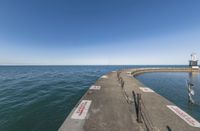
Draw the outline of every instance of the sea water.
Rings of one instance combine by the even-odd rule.
[[[91,85],[95,83],[97,79],[103,75],[112,71],[128,68],[161,67],[159,66],[0,66],[0,131],[54,131],[58,130],[61,125],[64,121],[67,116],[76,104],[88,89]],[[186,92],[184,82],[188,75],[183,73],[169,75],[163,74],[147,74],[149,73],[138,76],[138,78],[147,85],[154,89],[154,90],[173,102],[193,115],[199,120],[199,115],[197,115],[199,111],[199,106],[195,106],[191,109],[187,108]],[[195,89],[197,94],[195,100],[199,100],[197,88],[198,89],[200,88],[196,87]],[[154,79],[154,82],[151,82],[151,79]],[[158,82],[162,80],[167,82]],[[153,75],[153,77],[149,77],[149,75]],[[164,93],[165,91],[169,92],[169,93]],[[170,92],[176,93],[175,95]],[[169,67],[168,65],[163,67]]]
[[[126,68],[131,68],[134,66],[0,66],[0,131],[56,131],[61,125],[64,121],[67,116],[79,100],[92,84],[94,84],[96,80],[104,74],[112,71],[121,69]]]

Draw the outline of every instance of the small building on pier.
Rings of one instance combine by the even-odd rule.
[[[191,55],[191,59],[189,61],[189,66],[194,69],[198,69],[199,68],[198,64],[198,60],[196,54],[197,53],[192,53]]]

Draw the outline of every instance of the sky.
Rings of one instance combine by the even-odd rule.
[[[187,64],[191,53],[194,52],[200,57],[200,0],[0,0],[0,65],[172,65],[174,64],[178,65]]]

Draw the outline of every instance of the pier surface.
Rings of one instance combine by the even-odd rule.
[[[188,117],[180,109],[174,108],[174,104],[163,97],[156,93],[151,90],[142,90],[146,87],[142,83],[135,78],[133,76],[148,72],[164,71],[171,72],[189,72],[193,71],[197,72],[200,70],[192,70],[189,68],[143,68],[138,69],[129,69],[123,70],[119,72],[112,72],[101,77],[85,94],[77,104],[68,116],[58,131],[148,131],[146,130],[153,131],[200,131],[200,127],[199,123],[192,118]],[[137,123],[137,115],[135,99],[133,97],[132,90],[136,93],[140,93],[142,97],[142,108],[143,118],[141,123]],[[123,88],[121,83],[119,82],[119,78],[123,80],[124,83]],[[185,116],[186,120],[180,117],[179,114]],[[179,113],[178,116],[174,111],[173,113],[173,109]],[[172,109],[168,107],[172,107]]]

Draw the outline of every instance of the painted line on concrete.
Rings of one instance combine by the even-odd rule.
[[[191,126],[200,128],[200,123],[188,114],[182,110],[178,107],[174,105],[167,105],[168,108],[181,118]]]
[[[101,86],[92,85],[90,88],[92,90],[100,90],[101,88]]]
[[[155,92],[153,90],[147,87],[139,87],[141,91],[142,90],[144,92]]]
[[[103,75],[101,78],[107,79],[108,77],[109,76]]]
[[[86,118],[88,111],[90,107],[92,101],[90,100],[82,100],[81,102],[75,110],[71,117],[73,119],[80,119],[81,120]]]

